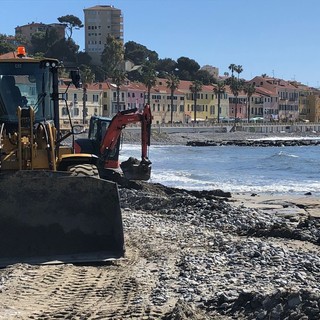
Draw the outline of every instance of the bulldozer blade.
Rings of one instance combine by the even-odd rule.
[[[105,261],[112,258],[121,258],[124,254],[124,239],[120,205],[117,183],[97,178],[72,176],[62,172],[36,171],[20,171],[14,174],[0,176],[0,267],[16,263],[26,263],[37,264],[53,262],[71,263]]]

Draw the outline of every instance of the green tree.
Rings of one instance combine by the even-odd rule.
[[[255,85],[252,83],[246,83],[243,87],[243,89],[245,93],[247,96],[247,116],[248,124],[250,121],[250,101],[251,97],[255,92]]]
[[[66,32],[67,38],[68,40],[72,38],[73,32],[74,29],[78,30],[83,27],[82,21],[77,17],[73,15],[67,15],[57,18],[60,23],[62,23],[66,24]]]
[[[105,49],[102,53],[101,58],[102,67],[105,72],[107,76],[111,78],[113,75],[115,70],[119,70],[123,68],[124,56],[124,49],[121,41],[116,39],[113,35],[108,35],[106,41]]]
[[[194,79],[200,81],[205,85],[209,85],[216,82],[216,80],[211,73],[206,70],[201,70],[201,69],[197,71],[194,76],[196,78]]]
[[[241,65],[230,64],[229,67],[229,68],[231,71],[231,77],[227,79],[227,84],[230,85],[230,88],[235,97],[235,121],[237,121],[237,117],[238,97],[240,91],[241,91],[243,87],[244,81],[239,78],[240,73],[244,70],[243,69]],[[235,71],[238,75],[237,77],[233,76]]]
[[[156,82],[156,72],[153,64],[149,62],[143,66],[141,71],[142,83],[146,86],[147,90],[147,102],[150,106],[150,96],[151,88],[155,86]]]
[[[200,65],[194,60],[186,57],[181,57],[177,59],[177,74],[180,80],[190,80],[188,81],[195,80],[195,78],[196,72],[200,69]]]
[[[16,47],[15,46],[11,44],[6,41],[7,36],[3,34],[0,34],[0,54],[4,54],[10,52],[15,51]]]
[[[164,58],[166,59],[159,59],[156,64],[155,68],[158,73],[159,78],[165,78],[167,75],[168,74],[174,73],[177,65],[176,61],[173,61],[175,60],[168,58]]]
[[[197,99],[198,93],[202,91],[202,83],[200,81],[196,80],[194,80],[190,86],[189,88],[193,95],[194,107],[194,126],[196,122],[197,103]]]
[[[117,111],[120,111],[120,90],[121,86],[124,82],[126,78],[126,73],[125,71],[116,69],[116,70],[113,71],[112,78],[113,82],[116,84],[117,90]]]
[[[77,60],[78,65],[83,65],[90,66],[91,64],[92,59],[88,53],[84,52],[80,51],[82,52],[78,52],[76,56],[77,56],[76,62]]]
[[[46,33],[44,32],[37,32],[33,34],[31,38],[31,54],[41,53],[45,54],[48,48],[46,41]]]
[[[231,69],[231,77],[235,76],[234,75],[234,73],[236,66],[235,64],[230,64],[228,68],[230,71]]]
[[[241,65],[237,65],[234,69],[234,70],[237,74],[237,87],[238,87],[236,91],[234,92],[237,92],[236,96],[235,113],[235,122],[237,118],[237,113],[238,99],[238,95],[239,93],[242,89],[243,85],[243,81],[241,82],[239,78],[240,73],[242,73],[243,69]]]
[[[77,53],[80,47],[71,39],[60,38],[55,28],[49,28],[43,32],[38,32],[32,35],[31,42],[30,53],[34,55],[40,56],[53,57],[62,61],[66,63],[69,62],[75,62]]]
[[[174,99],[174,92],[178,87],[180,83],[180,81],[178,77],[172,73],[168,74],[167,75],[167,79],[166,84],[167,82],[167,88],[171,89],[170,90],[171,95],[170,97],[171,101],[170,118],[171,123],[173,123],[173,119]]]
[[[217,85],[214,88],[214,93],[217,95],[218,99],[218,103],[217,118],[217,122],[220,123],[220,115],[221,107],[220,109],[221,98],[221,94],[225,93],[225,82],[223,81],[218,81]]]
[[[146,46],[137,43],[133,41],[128,41],[130,42],[125,43],[124,55],[124,59],[132,61],[135,65],[143,65],[148,62],[155,64],[158,60],[158,54],[154,51],[149,50]]]
[[[65,64],[70,63],[76,63],[77,55],[79,48],[79,46],[72,40],[74,39],[65,39],[63,38],[53,44],[48,50],[45,54],[45,56],[52,57],[56,58],[64,62]]]
[[[82,116],[83,114],[83,124],[87,123],[86,122],[87,110],[86,106],[87,96],[87,91],[88,85],[93,83],[95,79],[95,76],[91,69],[87,66],[83,65],[80,68],[80,74],[82,82],[83,95],[82,99],[83,103]]]

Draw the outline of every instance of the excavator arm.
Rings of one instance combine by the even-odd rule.
[[[103,157],[107,156],[108,151],[112,151],[115,147],[123,129],[129,124],[141,122],[141,143],[142,153],[141,158],[143,159],[147,158],[148,146],[150,146],[150,137],[152,118],[150,109],[150,105],[146,105],[142,113],[139,113],[137,108],[127,110],[118,112],[113,118],[102,140],[100,148],[100,152]]]

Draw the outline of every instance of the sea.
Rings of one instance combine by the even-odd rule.
[[[210,146],[198,147],[179,145],[152,145],[149,149],[149,158],[152,163],[151,183],[160,183],[166,186],[194,190],[209,190],[220,189],[226,192],[241,193],[291,194],[300,195],[311,192],[312,195],[320,196],[320,146],[266,147],[222,146]],[[120,153],[120,160],[124,161],[131,156],[141,160],[141,149],[139,145],[123,144]]]

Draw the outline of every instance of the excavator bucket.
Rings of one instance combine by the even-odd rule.
[[[128,160],[124,161],[120,164],[121,169],[124,175],[127,180],[142,180],[146,181],[150,179],[151,173],[151,161],[147,160],[143,161],[139,161],[139,160],[131,156]]]
[[[124,254],[124,238],[118,190],[117,184],[106,180],[90,177],[71,176],[65,172],[33,171],[19,171],[14,174],[0,176],[0,266],[17,263],[33,263],[37,264],[46,263],[84,263],[108,260],[114,258],[121,258]]]

